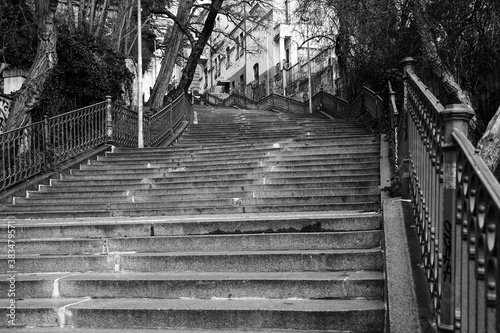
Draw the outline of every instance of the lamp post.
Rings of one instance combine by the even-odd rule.
[[[141,0],[138,0],[137,5],[138,14],[137,15],[137,30],[138,28],[137,37],[138,59],[137,73],[138,72],[137,84],[138,104],[138,148],[144,148],[143,121],[143,112],[142,89],[142,34],[141,11]]]
[[[308,16],[302,16],[301,19],[305,22],[306,26],[306,35],[307,45],[306,43],[307,50],[308,70],[308,93],[309,111],[312,115],[312,91],[311,70],[311,62],[310,51],[309,30],[309,22],[310,20]]]

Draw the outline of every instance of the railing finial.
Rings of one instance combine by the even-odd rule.
[[[474,115],[474,113],[467,105],[463,104],[451,104],[446,106],[446,109],[440,113],[444,123],[444,141],[445,147],[453,144],[453,141],[451,135],[454,130],[459,130],[463,133],[468,133],[468,127],[470,121]]]
[[[403,66],[403,78],[405,78],[408,70],[412,70],[413,71],[417,62],[413,57],[405,57],[401,62],[401,63]]]

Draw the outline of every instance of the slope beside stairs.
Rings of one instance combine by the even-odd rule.
[[[367,133],[361,124],[351,120],[328,120],[319,117],[258,111],[197,107],[199,124],[190,126],[173,146],[168,148],[125,149],[119,148],[64,175],[0,208],[3,259],[7,257],[7,223],[15,230],[15,267],[9,267],[6,259],[1,262],[0,289],[6,291],[13,286],[8,276],[15,275],[15,298],[2,291],[0,302],[6,307],[15,299],[15,323],[19,329],[8,328],[13,332],[115,332],[236,332],[384,332],[385,314],[379,168],[380,144],[377,137]]]

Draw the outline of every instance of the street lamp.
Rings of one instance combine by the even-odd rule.
[[[143,112],[142,89],[142,34],[141,11],[141,0],[138,0],[137,5],[138,12],[137,17],[138,17],[137,24],[137,30],[138,28],[137,37],[138,59],[137,73],[138,71],[137,85],[138,93],[137,91],[138,97],[138,148],[144,148],[143,123]]]
[[[308,14],[305,15],[301,17],[302,18],[300,19],[306,23],[306,34],[307,46],[306,44],[307,49],[308,69],[308,87],[309,113],[313,114],[312,113],[312,92],[311,71],[311,62],[310,51],[309,30],[309,24],[310,19],[308,15]]]

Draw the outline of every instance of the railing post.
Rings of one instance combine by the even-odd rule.
[[[50,165],[52,161],[51,161],[53,154],[51,147],[51,142],[49,124],[49,119],[48,114],[44,115],[44,140],[45,150],[44,148],[45,154],[45,160],[44,162],[46,166]]]
[[[457,224],[457,158],[457,149],[452,136],[453,131],[457,130],[468,134],[468,125],[475,113],[466,105],[460,104],[453,104],[447,105],[445,111],[440,113],[443,124],[443,163],[442,168],[443,197],[440,205],[443,210],[441,224],[439,230],[439,252],[438,256],[440,271],[439,270],[440,300],[440,310],[438,314],[438,328],[440,332],[454,332],[455,326],[455,300],[457,294],[456,288],[458,287],[456,278],[461,261],[461,253],[456,252],[457,246],[461,240],[461,236],[456,236],[462,232],[457,232],[457,228],[462,229]]]
[[[113,124],[112,107],[112,103],[111,96],[107,95],[109,96],[106,96],[106,142],[111,143],[113,140]]]
[[[324,100],[324,90],[322,86],[320,89],[320,102],[319,109],[322,110],[323,110]]]
[[[410,193],[409,186],[410,182],[409,163],[409,152],[408,129],[409,123],[408,104],[408,71],[411,70],[413,71],[416,63],[416,60],[410,57],[402,59],[404,86],[404,94],[402,116],[406,121],[402,122],[402,126],[405,127],[398,130],[403,132],[401,143],[399,141],[398,161],[400,161],[399,168],[399,173],[401,192],[402,196],[406,198],[410,198]]]

